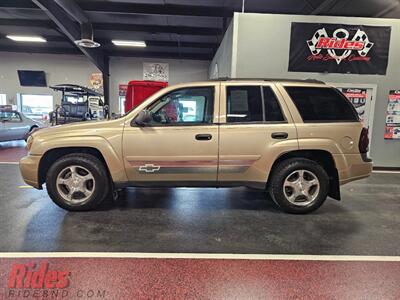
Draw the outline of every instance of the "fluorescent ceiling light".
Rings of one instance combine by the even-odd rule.
[[[20,42],[46,42],[46,39],[43,38],[39,36],[25,36],[11,35],[7,35],[6,37],[12,40]]]
[[[138,47],[146,47],[146,43],[144,41],[140,41],[122,40],[112,40],[112,43],[117,46],[121,46]]]

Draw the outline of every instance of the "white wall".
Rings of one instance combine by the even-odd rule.
[[[208,80],[208,73],[209,61],[182,60],[166,59],[126,58],[128,57],[111,57],[110,62],[110,98],[113,101],[110,101],[111,111],[118,111],[118,88],[119,84],[126,84],[131,80],[143,80],[143,62],[148,62],[169,63],[169,85],[185,82]]]
[[[320,16],[313,16],[237,13],[232,21],[236,22],[237,32],[234,36],[232,54],[232,61],[236,68],[231,70],[231,76],[238,78],[278,78],[301,79],[311,78],[333,83],[364,84],[377,84],[377,99],[374,99],[375,105],[374,119],[372,133],[371,155],[376,166],[393,167],[400,167],[400,140],[384,140],[385,115],[389,90],[400,89],[400,20],[388,19],[356,18]],[[288,72],[289,53],[291,26],[291,22],[326,23],[392,26],[390,45],[388,66],[386,75],[329,74],[304,72]]]
[[[232,20],[232,21],[226,31],[222,41],[209,67],[209,78],[215,78],[232,77],[232,65],[236,65],[232,58],[234,56],[232,51],[237,48],[233,46],[233,40],[237,41],[236,37],[234,38],[234,28],[234,24],[238,24]]]
[[[47,82],[48,86],[63,83],[68,83],[88,86],[89,82],[90,74],[100,71],[96,67],[83,56],[75,55],[33,54],[0,52],[0,94],[7,94],[7,104],[16,104],[16,93],[35,94],[42,94],[53,95],[55,103],[59,103],[61,94],[54,91],[47,87],[21,87],[18,79],[17,70],[42,70],[46,72]],[[169,84],[174,84],[182,82],[206,80],[208,76],[209,61],[157,59],[131,58],[124,58],[112,57],[110,60],[110,101],[111,111],[118,112],[118,84],[125,84],[130,80],[143,80],[143,62],[162,62],[169,63]]]
[[[61,94],[54,91],[47,87],[20,87],[17,70],[43,70],[46,74],[48,86],[64,83],[77,84],[87,86],[89,82],[90,73],[99,72],[99,70],[83,56],[73,55],[28,54],[19,53],[0,52],[0,93],[6,94],[8,104],[16,104],[16,93],[31,94],[42,94],[53,95],[55,103],[60,103]]]

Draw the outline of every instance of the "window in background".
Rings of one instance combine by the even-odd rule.
[[[28,117],[34,119],[41,119],[39,120],[47,119],[49,112],[53,111],[53,96],[49,95],[43,95],[21,94],[21,111]]]
[[[71,96],[67,96],[69,95],[65,96],[65,101],[75,104],[79,102],[84,102],[84,101],[83,97]]]
[[[126,97],[124,96],[119,96],[119,110],[121,115],[125,114],[125,101]]]
[[[18,112],[1,111],[0,114],[0,121],[5,121],[15,123],[21,122],[22,121],[20,116]]]
[[[0,105],[6,105],[6,94],[0,94]]]
[[[261,92],[260,86],[228,86],[227,89],[227,122],[230,123],[253,122],[263,122],[263,108]]]

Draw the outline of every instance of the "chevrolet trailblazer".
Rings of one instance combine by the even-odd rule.
[[[363,127],[353,106],[337,89],[313,80],[296,81],[290,80],[222,80],[180,84],[162,89],[121,118],[109,121],[72,124],[38,130],[31,135],[27,143],[29,154],[20,160],[20,168],[25,182],[40,190],[45,183],[49,195],[57,205],[65,209],[77,211],[94,209],[114,191],[128,186],[209,187],[223,187],[246,186],[268,191],[272,198],[282,210],[292,213],[308,213],[320,207],[328,196],[340,200],[340,185],[369,176],[373,163],[367,156],[369,142],[367,129]]]

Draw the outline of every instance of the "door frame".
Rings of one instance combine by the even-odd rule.
[[[219,110],[220,104],[220,82],[204,82],[171,86],[161,90],[150,97],[128,114],[124,121],[123,139],[122,146],[122,153],[125,169],[130,186],[145,186],[147,182],[156,182],[158,186],[216,186],[217,182],[219,129],[218,122],[220,114]],[[215,180],[205,179],[200,177],[208,177],[207,173],[197,172],[192,173],[199,175],[199,178],[190,178],[182,180],[181,173],[169,173],[169,180],[156,178],[160,173],[148,172],[146,177],[142,177],[134,178],[132,172],[127,170],[131,167],[132,161],[135,165],[134,168],[146,167],[147,163],[151,169],[152,160],[166,163],[177,162],[182,163],[182,166],[187,166],[184,159],[176,160],[173,155],[163,156],[150,154],[144,155],[150,159],[143,159],[143,154],[133,152],[130,154],[125,147],[125,140],[128,135],[137,130],[142,131],[149,131],[162,133],[163,130],[179,133],[180,130],[198,130],[198,133],[205,133],[203,129],[211,127],[216,131],[216,138],[212,141],[217,143],[215,153]],[[214,91],[212,123],[201,123],[193,124],[149,126],[141,128],[131,125],[132,122],[141,111],[162,97],[176,90],[187,88],[199,88],[202,87],[212,87]],[[190,154],[186,158],[194,157],[192,161],[196,162],[201,161],[209,161],[209,159],[202,158],[199,160],[199,155],[195,154]],[[128,159],[129,155],[137,160],[132,159],[130,163]],[[136,166],[137,162],[141,164],[145,164]],[[153,166],[157,168],[159,165]]]

